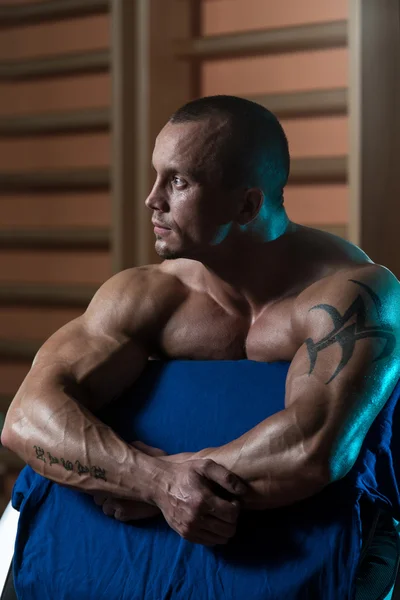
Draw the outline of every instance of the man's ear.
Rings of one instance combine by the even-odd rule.
[[[241,208],[236,220],[240,225],[245,225],[253,220],[258,214],[262,206],[264,199],[264,195],[263,191],[259,188],[253,188],[245,190],[241,204]]]

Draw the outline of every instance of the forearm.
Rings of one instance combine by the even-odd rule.
[[[205,457],[210,458],[236,474],[249,484],[249,491],[242,500],[244,508],[253,509],[265,509],[288,505],[314,495],[323,489],[329,483],[317,452],[313,452],[314,438],[305,431],[293,417],[293,412],[285,410],[265,420],[239,438],[221,447],[209,448],[194,454],[192,458]]]
[[[34,470],[41,475],[57,483],[89,494],[102,493],[116,497],[149,502],[157,470],[158,459],[146,455],[125,442],[109,427],[98,419],[78,401],[65,391],[64,386],[61,382],[43,382],[37,387],[27,381],[22,385],[7,414],[2,440],[5,446],[17,454]]]

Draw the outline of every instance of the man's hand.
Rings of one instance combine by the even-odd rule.
[[[156,495],[153,499],[162,512],[169,525],[186,540],[208,546],[227,543],[235,533],[240,507],[239,497],[247,492],[247,487],[241,479],[224,467],[209,459],[183,460],[180,454],[178,460],[165,461],[165,479],[161,482]]]
[[[239,497],[247,492],[247,487],[243,481],[225,468],[211,460],[197,457],[202,453],[183,453],[169,456],[163,451],[140,442],[133,442],[132,445],[148,455],[161,458],[165,463],[166,477],[154,499],[156,506],[142,502],[125,500],[97,495],[93,500],[102,507],[105,514],[123,522],[152,517],[162,513],[170,526],[186,540],[208,546],[227,543],[236,532],[236,524],[240,509]]]

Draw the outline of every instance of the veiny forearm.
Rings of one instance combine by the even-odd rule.
[[[303,428],[295,417],[294,411],[284,410],[265,420],[239,438],[221,447],[206,449],[194,454],[192,458],[208,457],[236,474],[249,484],[249,493],[242,498],[243,507],[250,509],[265,509],[288,505],[311,496],[322,490],[329,482],[318,453],[314,451],[315,437]]]
[[[35,471],[45,477],[62,485],[90,494],[101,492],[114,497],[151,502],[150,495],[157,471],[157,460],[137,450],[122,440],[113,430],[98,419],[78,401],[66,392],[61,382],[57,383],[48,381],[41,381],[39,386],[29,385],[29,381],[22,385],[7,414],[2,440],[4,445],[21,457]]]

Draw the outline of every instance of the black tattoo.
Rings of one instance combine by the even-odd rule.
[[[55,457],[54,457],[49,453],[51,452],[47,452],[47,453],[49,457],[50,462],[50,466],[56,463],[59,463],[59,459]]]
[[[61,458],[60,460],[66,470],[70,471],[73,470],[73,466],[72,462],[68,461],[65,461],[64,458]]]
[[[82,465],[79,460],[76,460],[75,463],[77,466],[78,474],[81,475],[85,473],[89,473],[90,472],[89,467]]]
[[[93,477],[97,479],[102,479],[107,482],[105,471],[106,470],[96,466],[89,467],[81,464],[79,460],[76,460],[75,463],[77,466],[77,471],[79,475],[86,473]],[[66,470],[71,471],[75,469],[72,462],[63,458],[58,459],[57,457],[52,456],[50,452],[46,452],[49,458],[49,465],[57,464],[61,463]],[[36,451],[36,458],[46,463],[47,462],[44,456],[45,452],[44,449],[35,445],[34,447]]]
[[[92,476],[97,479],[102,479],[106,481],[107,481],[105,475],[105,470],[95,466],[93,467],[91,467],[90,471]]]
[[[380,325],[374,326],[366,326],[366,316],[367,310],[363,299],[360,294],[342,316],[336,308],[327,304],[321,304],[313,307],[309,310],[321,309],[326,311],[332,319],[334,328],[323,339],[315,343],[310,337],[305,341],[310,359],[310,368],[309,375],[313,372],[317,359],[318,353],[329,346],[338,343],[342,349],[342,357],[340,362],[331,378],[325,383],[328,384],[336,377],[349,361],[353,354],[356,341],[365,338],[378,337],[386,340],[385,346],[381,353],[372,361],[375,362],[391,355],[395,348],[396,342],[392,327],[383,323],[382,308],[382,304],[379,298],[375,292],[365,284],[354,280],[348,280],[354,283],[361,286],[369,295],[373,302],[377,311]],[[356,322],[344,327],[347,322],[354,316],[352,315],[356,315]]]
[[[36,451],[36,459],[37,457],[40,461],[41,460],[46,463],[46,459],[44,457],[44,452],[43,448],[39,447],[35,445],[34,447]]]

